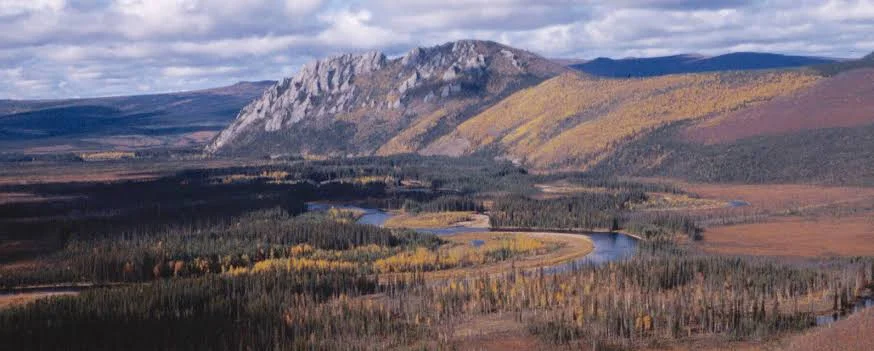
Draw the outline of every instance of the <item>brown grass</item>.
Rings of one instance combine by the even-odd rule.
[[[411,214],[407,213],[399,214],[388,219],[383,225],[387,228],[437,228],[453,226],[460,226],[466,224],[482,224],[482,219],[479,217],[485,217],[472,212],[462,212],[442,212]],[[485,220],[486,228],[488,224],[488,219],[486,216]]]
[[[728,206],[728,202],[724,200],[708,198],[697,198],[686,195],[667,193],[648,193],[648,200],[639,204],[631,204],[628,209],[639,211],[691,211],[717,209],[721,209]]]
[[[851,206],[857,203],[874,200],[874,188],[842,187],[784,184],[752,185],[710,184],[687,183],[677,182],[684,189],[705,198],[728,201],[735,200],[742,200],[750,203],[753,208],[775,212],[786,211],[797,211],[841,205]]]
[[[226,167],[270,164],[270,161],[258,160],[229,160],[194,159],[188,160],[151,161],[131,160],[122,162],[104,163],[39,162],[17,164],[13,167],[0,167],[0,185],[73,182],[103,182],[125,180],[152,179],[160,176],[174,173],[179,170],[199,168],[222,168]]]
[[[874,307],[853,315],[828,327],[818,327],[798,336],[790,338],[784,350],[803,351],[860,351],[874,350]]]
[[[535,198],[542,199],[553,199],[571,196],[582,193],[614,193],[615,191],[607,188],[599,187],[589,187],[572,184],[564,181],[561,181],[548,184],[537,184],[533,186],[541,192],[535,195]]]
[[[874,255],[874,213],[870,212],[851,216],[811,218],[793,217],[778,217],[766,223],[745,224],[708,228],[700,245],[703,251],[724,254],[781,256],[792,257],[851,256],[867,256]]]
[[[454,348],[460,350],[543,350],[554,348],[556,345],[545,344],[535,336],[529,333],[525,324],[514,319],[512,314],[505,313],[503,314],[493,314],[473,317],[469,320],[458,323],[453,330],[454,334],[451,342]]]
[[[738,224],[719,226],[709,225],[698,245],[704,252],[738,255],[762,255],[786,257],[813,257],[838,256],[874,255],[874,212],[870,211],[874,203],[874,188],[843,187],[790,184],[747,185],[741,184],[710,184],[690,183],[665,179],[636,178],[636,180],[649,182],[672,183],[705,199],[720,201],[742,200],[748,202],[751,206],[696,211],[696,214],[711,215],[739,219]]]
[[[79,293],[73,292],[39,292],[37,293],[26,293],[7,295],[0,295],[0,310],[7,308],[24,305],[40,299],[55,296],[61,296],[76,295]]]

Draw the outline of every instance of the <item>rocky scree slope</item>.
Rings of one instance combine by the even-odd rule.
[[[234,122],[217,136],[206,148],[206,153],[223,154],[269,155],[296,154],[325,156],[387,154],[416,152],[467,119],[514,92],[570,70],[528,52],[485,41],[459,41],[429,48],[417,48],[398,58],[390,59],[378,52],[339,55],[307,64],[293,77],[283,79],[242,110]]]

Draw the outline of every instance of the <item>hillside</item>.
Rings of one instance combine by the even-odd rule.
[[[698,118],[739,109],[809,86],[817,80],[815,76],[798,72],[775,72],[771,73],[732,73],[680,75],[643,79],[619,80],[589,79],[572,74],[566,74],[515,94],[462,124],[455,130],[424,149],[425,154],[459,155],[474,153],[484,148],[496,150],[499,154],[538,168],[564,168],[583,169],[609,156],[616,147],[665,124],[678,121]]]
[[[650,77],[674,74],[694,73],[720,71],[775,69],[819,65],[838,62],[834,59],[800,56],[793,56],[765,53],[742,52],[710,57],[695,55],[680,55],[646,58],[634,58],[620,59],[600,58],[587,62],[570,66],[573,68],[595,76],[619,78],[644,77]]]
[[[0,100],[0,147],[7,152],[36,152],[106,150],[126,150],[150,147],[164,147],[202,145],[231,121],[240,108],[259,95],[274,82],[244,82],[225,87],[197,91],[150,95],[62,100]]]
[[[820,65],[813,67],[814,70],[825,76],[833,76],[845,72],[865,68],[874,68],[874,53],[871,53],[860,59]]]
[[[207,152],[221,154],[281,154],[364,155],[376,153],[385,154],[415,151],[476,113],[518,90],[535,84],[566,71],[561,65],[527,52],[491,42],[467,40],[449,43],[431,48],[415,48],[401,58],[389,59],[382,53],[348,54],[328,58],[305,65],[295,77],[283,79],[242,110],[233,124],[220,133],[207,148]]]
[[[620,147],[614,155],[596,166],[594,170],[599,173],[673,177],[712,182],[770,183],[777,182],[810,182],[827,184],[874,185],[874,73],[874,69],[862,69],[841,73],[834,77],[822,79],[811,87],[752,107],[695,122],[677,123],[663,128]]]
[[[788,134],[817,129],[860,126],[874,124],[874,67],[841,73],[830,79],[826,79],[808,89],[778,98],[767,103],[707,120],[684,131],[685,137],[690,141],[706,143],[724,143],[754,136]]]
[[[490,42],[462,41],[429,48],[419,48],[393,60],[380,53],[337,56],[306,65],[298,75],[276,84],[240,112],[237,119],[208,145],[206,151],[220,155],[265,155],[361,156],[411,153],[454,156],[477,155],[509,160],[539,170],[586,170],[614,175],[663,176],[707,181],[749,182],[808,181],[834,184],[874,184],[874,176],[864,164],[873,164],[874,134],[874,69],[848,71],[828,78],[816,70],[766,70],[681,74],[629,79],[604,79],[565,69],[551,61],[526,52]],[[708,61],[733,62],[741,54]]]

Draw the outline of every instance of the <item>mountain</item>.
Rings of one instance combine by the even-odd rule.
[[[800,133],[798,132],[830,128],[846,128],[874,124],[874,67],[841,73],[829,79],[825,79],[807,89],[783,96],[762,104],[706,120],[683,132],[684,139],[706,144],[727,143],[751,137]]]
[[[570,66],[582,64],[583,64],[589,61],[584,59],[568,58],[550,58],[552,61],[563,66]]]
[[[457,128],[423,149],[424,154],[454,155],[474,154],[486,150],[536,168],[549,168],[586,169],[611,156],[617,147],[641,137],[662,126],[679,121],[698,119],[745,108],[809,86],[818,80],[818,76],[803,72],[785,71],[781,72],[735,72],[677,75],[631,80],[593,79],[573,74],[566,74],[549,80],[537,86],[520,91],[463,123]]]
[[[687,121],[666,125],[642,137],[621,145],[609,158],[592,168],[593,171],[611,174],[686,178],[698,181],[759,183],[778,182],[807,182],[827,184],[874,186],[874,67],[843,71],[831,77],[820,79],[809,87],[750,107],[693,121]]]
[[[693,73],[719,71],[772,69],[809,66],[833,63],[839,61],[834,59],[802,56],[793,56],[764,53],[741,52],[743,53],[733,53],[712,57],[708,57],[697,55],[681,55],[647,58],[631,58],[614,60],[609,58],[600,58],[580,64],[572,65],[571,67],[595,76],[619,78],[636,77],[649,77],[673,74]]]
[[[874,68],[874,53],[871,53],[860,59],[854,60],[849,60],[838,62],[820,65],[812,67],[817,71],[824,75],[829,76],[840,74],[840,73],[863,68]]]
[[[242,110],[235,121],[207,146],[206,152],[222,155],[276,155],[361,156],[411,153],[454,156],[473,155],[507,159],[538,170],[580,170],[615,175],[676,177],[703,181],[770,182],[813,182],[831,184],[874,184],[874,68],[866,69],[871,58],[838,64],[843,71],[829,76],[818,69],[748,70],[678,74],[632,79],[606,79],[563,68],[554,62],[529,53],[492,42],[462,41],[429,48],[419,48],[393,60],[380,53],[337,56],[307,64],[295,77],[283,79]],[[722,68],[744,53],[715,59],[690,58],[686,60],[707,60]]]
[[[218,135],[206,148],[208,153],[229,154],[283,154],[360,155],[414,152],[477,113],[516,91],[534,85],[569,70],[560,65],[531,53],[492,42],[465,40],[428,48],[416,48],[399,58],[391,59],[378,52],[339,55],[307,64],[293,77],[283,79],[242,110],[232,124]]]
[[[243,82],[225,87],[197,91],[150,95],[62,100],[0,100],[0,146],[5,151],[34,152],[47,151],[129,150],[150,147],[157,147],[201,145],[208,141],[220,130],[232,121],[237,112],[275,82],[264,81],[260,82]]]

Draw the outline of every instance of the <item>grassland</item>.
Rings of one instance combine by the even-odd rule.
[[[488,227],[488,218],[469,211],[453,211],[451,212],[428,212],[415,214],[403,213],[394,216],[390,218],[385,222],[384,226],[388,228],[435,228],[457,226]]]
[[[709,201],[725,203],[741,201],[747,205],[737,207],[689,208],[690,214],[697,216],[706,227],[703,239],[697,245],[706,252],[733,255],[748,255],[796,257],[874,256],[874,248],[871,244],[874,235],[874,189],[861,187],[846,187],[799,184],[748,185],[744,184],[707,184],[670,181],[696,195],[699,201]]]
[[[874,339],[870,333],[874,328],[874,309],[868,309],[830,326],[817,328],[801,335],[789,338],[783,342],[784,346],[780,349],[798,351],[833,351],[870,350],[874,349]]]
[[[188,169],[197,168],[207,169],[259,165],[268,165],[269,161],[256,160],[209,159],[198,158],[164,159],[157,160],[145,159],[121,161],[91,162],[35,162],[3,163],[0,169],[0,185],[36,184],[40,183],[97,182],[107,182],[127,180],[143,180],[154,179]]]
[[[874,219],[874,211],[850,216],[811,218],[795,216],[775,218],[763,223],[758,223],[713,227],[708,229],[700,246],[704,251],[722,254],[803,257],[868,256],[874,256]]]
[[[672,181],[681,187],[704,198],[712,198],[726,201],[741,200],[748,202],[752,208],[775,213],[783,213],[808,209],[825,208],[842,204],[853,206],[874,199],[874,188],[865,187],[833,186],[824,186],[805,184],[769,184],[765,185],[733,184],[713,184],[680,182]]]
[[[35,301],[51,297],[64,296],[74,296],[78,294],[74,292],[42,292],[40,293],[26,293],[18,294],[0,295],[0,310],[13,307],[26,305]]]

